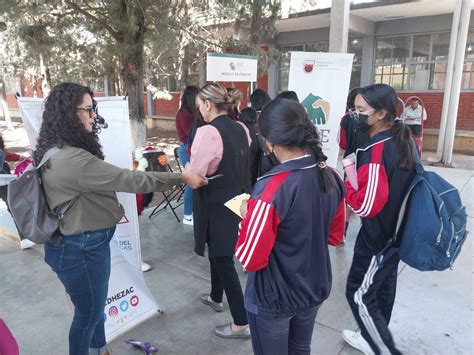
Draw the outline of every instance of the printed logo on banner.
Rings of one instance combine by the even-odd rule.
[[[330,105],[328,101],[319,96],[310,93],[301,103],[307,111],[309,118],[313,124],[322,125],[328,123],[330,115]]]
[[[117,316],[119,312],[118,313],[118,308],[114,306],[110,307],[108,314],[109,312],[109,316],[113,317]]]
[[[128,301],[125,300],[121,302],[119,307],[122,312],[126,312],[128,310],[129,306],[129,305]]]
[[[139,297],[135,295],[133,296],[132,296],[130,300],[130,304],[134,307],[136,307],[139,303]]]
[[[303,68],[304,72],[309,74],[310,73],[312,72],[314,68],[315,60],[305,60],[303,63]]]
[[[234,71],[236,70],[236,66],[235,63],[231,62],[229,64],[230,69]]]
[[[123,290],[115,294],[110,297],[108,297],[106,301],[106,305],[110,304],[130,294],[134,293],[134,288],[132,285],[130,288]]]

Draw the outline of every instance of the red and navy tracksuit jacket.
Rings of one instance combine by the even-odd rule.
[[[400,168],[400,156],[390,130],[386,130],[372,137],[365,148],[357,149],[357,157],[356,162],[358,186],[358,190],[354,189],[347,180],[345,184],[346,188],[346,202],[356,214],[362,218],[362,225],[355,246],[355,252],[361,252],[367,255],[374,255],[382,250],[393,236],[401,204],[415,173],[414,169],[408,171]]]
[[[312,156],[307,155],[303,157],[284,162],[259,179],[255,185],[249,202],[247,215],[240,223],[235,255],[249,273],[245,293],[245,304],[247,311],[256,314],[265,314],[273,316],[290,316],[296,311],[321,304],[329,296],[332,280],[328,244],[336,245],[342,242],[345,222],[344,189],[343,184],[336,172],[332,171],[337,177],[338,185],[335,191],[322,194],[319,188],[319,170]]]

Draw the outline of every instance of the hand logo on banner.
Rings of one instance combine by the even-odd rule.
[[[322,125],[326,124],[329,120],[330,114],[330,106],[329,102],[318,96],[314,95],[310,93],[301,103],[307,111],[309,119],[316,125]]]

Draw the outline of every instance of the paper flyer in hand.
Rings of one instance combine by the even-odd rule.
[[[224,205],[228,208],[233,212],[237,214],[240,218],[243,218],[240,212],[240,208],[242,203],[244,200],[248,200],[250,198],[250,194],[244,193],[239,195],[238,195],[233,198],[225,203]]]

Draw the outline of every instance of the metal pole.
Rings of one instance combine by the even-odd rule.
[[[451,32],[449,50],[448,60],[446,72],[446,78],[444,91],[443,104],[441,119],[438,138],[437,153],[438,157],[441,157],[443,153],[448,115],[449,105],[451,94],[452,80],[456,47],[462,3],[462,1],[457,1],[453,15],[452,29]]]
[[[472,0],[462,0],[461,17],[460,16],[459,30],[456,47],[451,93],[448,115],[449,119],[447,123],[445,140],[442,158],[443,165],[451,165],[454,142],[460,94],[462,75],[469,25]]]

